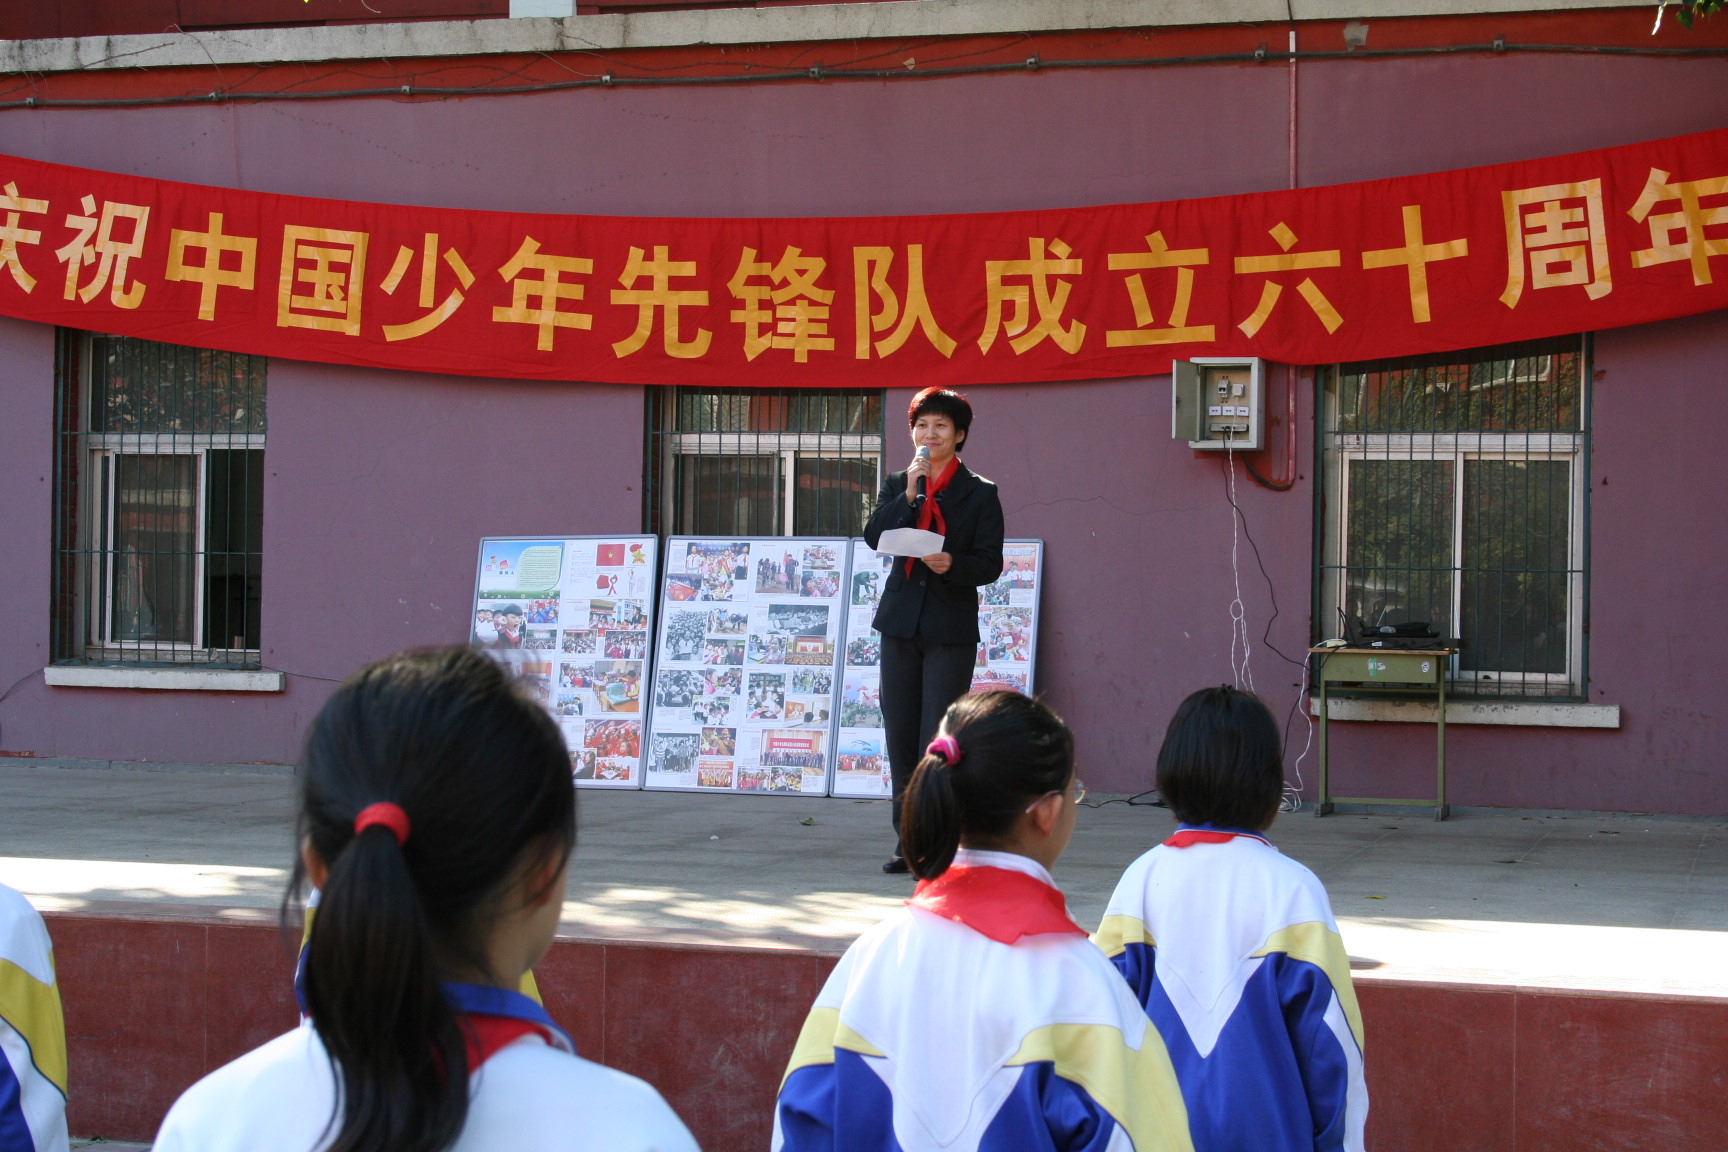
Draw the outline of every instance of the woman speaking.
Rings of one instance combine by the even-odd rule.
[[[893,784],[892,821],[898,837],[904,789],[949,704],[969,690],[979,638],[977,589],[996,580],[1003,568],[1004,519],[995,484],[967,470],[956,454],[968,438],[973,409],[963,395],[947,389],[927,388],[914,395],[907,413],[915,456],[905,471],[888,475],[863,534],[873,549],[887,529],[914,527],[943,536],[941,552],[894,561],[873,622],[881,636],[881,703]],[[885,873],[909,872],[897,841],[894,855],[882,866]]]

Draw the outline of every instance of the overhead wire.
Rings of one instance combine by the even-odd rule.
[[[1728,47],[1668,48],[1595,45],[1512,44],[1496,43],[1381,49],[1322,50],[1272,54],[1264,46],[1253,51],[1164,57],[1048,59],[1034,53],[1021,61],[938,67],[855,68],[813,65],[808,68],[702,76],[653,76],[619,75],[611,69],[597,76],[520,84],[420,85],[412,79],[373,86],[327,90],[243,91],[234,86],[204,92],[140,97],[66,98],[33,96],[0,102],[0,110],[68,108],[119,108],[233,102],[267,103],[370,98],[436,98],[523,95],[602,88],[674,86],[693,87],[809,81],[930,79],[960,76],[1058,70],[1148,68],[1213,64],[1335,60],[1358,60],[1479,54],[1559,54],[1642,57],[1728,57]],[[754,67],[748,61],[710,60],[676,67]],[[91,75],[97,69],[86,67],[65,74]],[[653,66],[630,64],[631,69],[650,70]],[[326,78],[352,69],[325,72]]]

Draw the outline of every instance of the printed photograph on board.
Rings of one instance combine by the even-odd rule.
[[[896,558],[877,554],[861,540],[853,540],[844,644],[844,671],[837,720],[833,785],[834,795],[884,797],[890,794],[891,784],[884,755],[879,774],[872,771],[872,758],[881,748],[883,738],[880,693],[881,639],[870,623]],[[1011,540],[1004,543],[1004,570],[996,581],[980,588],[979,636],[971,691],[1002,690],[1030,692],[1036,655],[1037,618],[1042,546],[1039,541]]]
[[[488,538],[481,540],[477,559],[474,610],[467,642],[497,659],[559,723],[570,749],[573,781],[586,785],[638,786],[641,779],[640,720],[635,721],[637,751],[629,756],[615,751],[624,745],[612,738],[612,752],[602,753],[588,743],[586,721],[612,712],[641,713],[640,685],[648,660],[648,628],[657,591],[653,574],[658,540],[648,536],[547,539]]]
[[[667,680],[668,703],[654,700],[654,734],[699,734],[695,754],[704,763],[693,776],[668,774],[650,764],[646,786],[720,788],[737,791],[826,793],[832,764],[828,746],[839,706],[838,659],[849,587],[850,545],[845,540],[800,538],[673,538],[665,544],[671,569],[663,585],[666,608],[650,641],[662,676],[673,670],[699,672],[702,681]],[[764,743],[768,732],[786,733],[775,747]],[[808,764],[797,757],[800,750],[816,753]],[[601,632],[601,654],[605,655],[606,633]]]
[[[694,774],[698,755],[699,737],[692,733],[657,733],[652,736],[650,770],[656,773],[683,776]]]

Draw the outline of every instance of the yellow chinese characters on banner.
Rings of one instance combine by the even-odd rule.
[[[679,308],[707,306],[710,293],[696,288],[673,289],[670,282],[675,278],[688,280],[697,276],[696,261],[675,261],[669,258],[669,246],[659,245],[653,248],[653,259],[644,261],[642,248],[631,246],[624,270],[618,278],[622,288],[611,291],[611,302],[616,305],[632,305],[638,308],[637,324],[631,335],[612,345],[615,356],[622,357],[633,354],[645,347],[652,332],[656,311],[662,315],[663,349],[668,356],[679,359],[693,359],[702,357],[710,347],[713,333],[699,328],[689,340],[682,337],[679,320]],[[637,287],[646,278],[649,287]]]
[[[386,295],[393,296],[414,267],[418,265],[418,308],[425,310],[421,315],[405,322],[381,325],[385,341],[397,341],[417,338],[440,327],[461,308],[475,280],[474,275],[458,251],[453,246],[439,253],[440,237],[437,232],[427,232],[418,250],[407,245],[399,246],[394,262],[379,287]],[[456,283],[434,307],[441,271],[447,271]]]
[[[1728,255],[1728,129],[1566,156],[1360,183],[1158,203],[949,215],[775,219],[695,219],[540,215],[342,202],[188,185],[0,156],[0,314],[50,325],[270,356],[482,377],[733,387],[887,387],[1159,376],[1176,356],[1251,355],[1295,365],[1348,362],[1581,332],[1728,308],[1728,282],[1714,262]]]
[[[1377,269],[1403,266],[1407,272],[1411,318],[1413,323],[1429,323],[1433,320],[1428,273],[1428,264],[1460,258],[1469,254],[1468,238],[1462,237],[1438,243],[1426,243],[1424,237],[1421,205],[1406,204],[1401,209],[1404,243],[1402,247],[1364,251],[1361,256],[1363,269]]]
[[[1705,228],[1728,225],[1728,204],[1718,202],[1706,208],[1702,201],[1728,195],[1728,175],[1687,182],[1670,182],[1670,173],[1652,168],[1639,198],[1627,212],[1633,221],[1649,225],[1650,247],[1631,253],[1633,267],[1643,268],[1667,262],[1686,261],[1690,266],[1695,287],[1714,283],[1709,258],[1728,253],[1728,236],[1706,236]],[[1654,207],[1672,202],[1678,206],[1675,211],[1652,214]]]
[[[833,351],[835,344],[828,327],[834,291],[816,284],[827,268],[825,258],[805,255],[800,247],[787,246],[776,263],[758,262],[756,248],[745,248],[727,287],[740,306],[730,312],[730,319],[744,328],[744,355],[748,361],[771,349],[793,351],[795,363],[807,363],[811,351]]]
[[[15,284],[26,294],[33,291],[37,281],[23,266],[17,248],[19,244],[40,245],[42,233],[39,229],[21,227],[20,221],[23,214],[47,214],[48,201],[21,196],[15,181],[4,185],[4,196],[0,196],[0,211],[5,213],[4,222],[0,224],[0,263],[11,276]]]
[[[210,211],[204,232],[175,228],[171,230],[169,252],[164,278],[170,281],[193,282],[200,284],[198,319],[211,322],[216,317],[218,289],[226,287],[247,291],[254,291],[257,242],[255,237],[225,235],[223,231],[225,219],[223,213]],[[201,263],[191,263],[187,258],[190,251],[202,251]],[[225,267],[225,256],[232,253],[237,259]]]
[[[278,292],[277,325],[322,330],[355,336],[361,333],[363,289],[368,234],[364,232],[293,225],[284,227]]]
[[[1234,262],[1235,272],[1239,275],[1280,273],[1309,269],[1336,268],[1341,262],[1339,250],[1292,252],[1298,236],[1281,220],[1268,231],[1283,254],[1237,257]],[[1329,334],[1336,332],[1343,322],[1343,318],[1310,276],[1305,276],[1295,287]],[[1249,338],[1254,337],[1268,321],[1280,298],[1285,284],[1269,279],[1263,283],[1259,299],[1253,312],[1236,326]]]
[[[1028,240],[1029,254],[1025,260],[989,260],[985,261],[986,319],[978,344],[981,352],[988,353],[999,335],[1006,336],[1015,355],[1022,355],[1046,339],[1070,355],[1079,351],[1088,327],[1076,318],[1062,323],[1074,284],[1062,277],[1080,276],[1083,271],[1083,260],[1071,257],[1073,249],[1059,237],[1049,240],[1047,255],[1044,237],[1033,237]]]
[[[1189,325],[1188,316],[1192,302],[1195,267],[1208,265],[1211,251],[1207,248],[1172,250],[1159,230],[1145,236],[1147,251],[1112,252],[1108,257],[1108,266],[1112,271],[1129,270],[1125,286],[1132,305],[1136,328],[1106,331],[1106,344],[1111,347],[1123,347],[1178,343],[1212,343],[1217,329],[1211,324]],[[1175,271],[1175,290],[1165,326],[1157,327],[1141,270],[1167,269]]]
[[[55,254],[66,267],[64,299],[89,302],[107,286],[111,303],[117,308],[136,309],[143,302],[145,284],[129,281],[131,261],[142,255],[151,210],[150,206],[104,201],[98,217],[95,196],[85,194],[80,201],[83,215],[67,215],[64,224],[76,230],[76,235]],[[81,270],[93,263],[97,265],[89,279],[80,285]]]
[[[1509,308],[1516,308],[1528,285],[1532,290],[1581,285],[1593,301],[1613,291],[1600,178],[1591,180],[1506,191],[1503,198],[1508,263],[1506,286],[1500,300]]]
[[[886,357],[903,348],[915,326],[932,348],[945,358],[951,357],[958,343],[941,328],[932,310],[924,280],[924,245],[911,243],[905,247],[903,293],[897,294],[889,282],[897,252],[891,246],[862,246],[854,248],[855,352],[856,358]],[[886,332],[879,340],[873,337]]]
[[[554,256],[541,252],[540,242],[532,237],[525,237],[513,256],[497,272],[511,287],[510,306],[494,306],[492,315],[495,322],[530,324],[537,328],[537,350],[552,351],[558,327],[589,331],[593,325],[593,314],[559,310],[560,301],[582,301],[586,290],[583,284],[564,282],[563,276],[587,275],[593,272],[593,260],[585,257]],[[539,274],[538,280],[523,274],[531,271]]]

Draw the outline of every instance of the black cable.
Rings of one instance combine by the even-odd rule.
[[[1290,480],[1282,483],[1269,480],[1261,476],[1248,457],[1244,456],[1243,463],[1250,476],[1259,486],[1274,491],[1288,491],[1293,488],[1298,479],[1294,472],[1294,465],[1291,461],[1293,474]]]
[[[1079,806],[1084,806],[1090,808],[1099,808],[1113,804],[1125,804],[1129,806],[1149,806],[1163,808],[1168,808],[1167,803],[1159,796],[1154,795],[1158,790],[1154,788],[1125,798],[1116,798],[1095,802],[1081,801]],[[1141,800],[1147,796],[1153,796],[1153,800]]]
[[[1272,609],[1262,636],[1262,644],[1288,663],[1297,667],[1306,667],[1306,661],[1292,659],[1269,641],[1269,636],[1273,625],[1280,613],[1274,584],[1270,577],[1243,513],[1230,488],[1227,472],[1231,454],[1227,452],[1221,459],[1225,469],[1224,477],[1226,498],[1239,522],[1244,537],[1249,544],[1258,568],[1267,587]]]
[[[232,89],[174,96],[89,99],[28,98],[1,102],[0,109],[119,108],[233,102],[285,102],[382,97],[457,97],[532,94],[591,88],[724,85],[798,81],[923,79],[1010,72],[1073,69],[1139,68],[1267,61],[1371,59],[1477,54],[1558,54],[1649,57],[1728,57],[1728,47],[1676,48],[1488,43],[1484,44],[1391,49],[1270,53],[1264,49],[1248,52],[1148,58],[1049,60],[1034,55],[1021,62],[930,68],[829,68],[818,64],[807,69],[717,76],[666,76],[620,77],[608,72],[596,78],[502,86],[417,86],[412,80],[373,88],[315,91],[239,92]],[[688,66],[714,66],[720,60]],[[94,69],[76,70],[87,75]]]
[[[0,693],[0,703],[2,703],[11,695],[13,691],[27,680],[36,675],[41,670],[37,669],[31,669],[17,679],[6,689],[4,693]]]
[[[1292,659],[1268,639],[1274,623],[1280,614],[1274,583],[1266,569],[1259,550],[1249,528],[1245,517],[1235,499],[1230,486],[1228,471],[1233,454],[1226,452],[1221,460],[1226,497],[1256,560],[1256,564],[1267,587],[1272,609],[1262,636],[1262,646],[1272,651],[1287,663],[1307,673],[1307,661]],[[1287,756],[1291,730],[1296,712],[1301,702],[1301,692],[1289,708],[1283,727],[1281,750]]]

